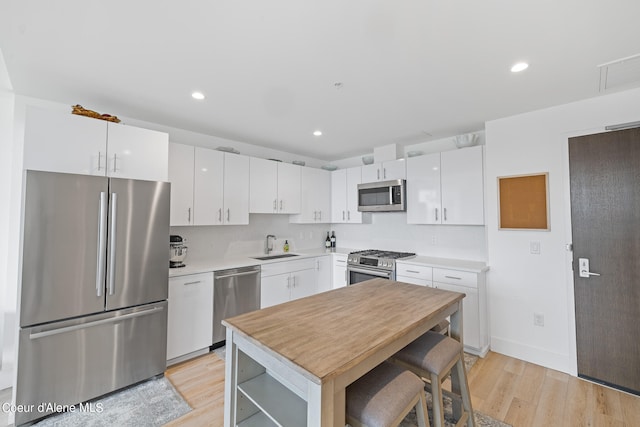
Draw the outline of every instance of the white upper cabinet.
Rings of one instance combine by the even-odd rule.
[[[483,182],[483,146],[477,146],[463,149],[414,157],[407,160],[407,222],[411,224],[444,224],[467,225],[484,225]]]
[[[168,137],[166,133],[109,122],[107,128],[107,175],[113,177],[158,181],[168,181]]]
[[[46,171],[161,181],[168,181],[168,135],[164,133],[61,112],[33,107],[28,107],[26,113],[24,156],[24,168],[29,169]]]
[[[404,159],[401,159],[393,161],[389,161],[362,166],[362,182],[364,183],[382,181],[402,179],[406,179],[406,163]]]
[[[229,153],[224,153],[224,186],[223,191],[224,195],[223,212],[223,223],[227,225],[244,225],[249,224],[249,174],[250,158],[247,156]]]
[[[171,184],[171,225],[233,225],[249,223],[248,207],[249,203],[249,157],[204,148],[170,143],[169,172]]]
[[[222,224],[223,216],[223,202],[224,194],[223,190],[224,170],[224,153],[216,150],[209,149],[198,147],[194,147],[193,194],[193,225],[213,225]]]
[[[182,144],[169,143],[169,180],[171,184],[170,219],[171,226],[193,225],[194,176],[194,147]]]
[[[249,212],[254,213],[273,213],[292,214],[300,212],[301,196],[301,170],[300,166],[269,160],[251,157],[250,162],[250,205]]]
[[[357,185],[362,183],[361,166],[352,168],[337,170],[332,172],[331,181],[331,195],[332,199],[331,204],[331,223],[362,223],[364,218],[362,213],[358,211],[358,194]],[[370,215],[366,215],[366,220],[370,219]]]
[[[441,180],[443,215],[442,224],[457,224],[480,225],[484,224],[484,205],[483,154],[483,145],[446,152],[441,153]]]
[[[407,222],[410,224],[440,224],[442,215],[441,200],[440,171],[440,153],[435,153],[407,159]]]
[[[290,223],[327,223],[331,222],[331,173],[325,170],[307,167],[301,167],[301,214],[290,216]]]

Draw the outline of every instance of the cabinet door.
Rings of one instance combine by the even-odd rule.
[[[480,225],[484,224],[483,185],[483,146],[477,146],[458,150],[441,153],[441,178],[443,214],[442,219],[442,224],[459,224]]]
[[[331,222],[331,173],[323,170],[307,167],[301,167],[301,205],[300,214],[290,216],[290,222],[295,223],[308,223]]]
[[[261,302],[260,307],[264,308],[286,302],[290,300],[291,277],[289,273],[288,273],[265,277],[261,277]]]
[[[321,256],[316,258],[316,292],[322,292],[327,291],[332,289],[332,257],[329,255],[325,256]]]
[[[307,270],[302,270],[291,273],[291,300],[293,300],[316,294],[317,293],[316,270],[314,269],[305,269]]]
[[[404,159],[399,159],[394,161],[383,162],[381,166],[381,170],[380,174],[381,176],[381,180],[387,180],[406,179],[406,163]]]
[[[107,130],[107,144],[108,165],[107,175],[113,177],[158,181],[168,181],[168,134],[161,132],[109,122]]]
[[[278,163],[278,181],[278,213],[289,214],[299,213],[301,206],[301,167],[297,165],[282,163]]]
[[[223,223],[223,189],[224,161],[224,153],[216,150],[208,149],[199,147],[195,147],[194,169],[193,210],[193,219],[192,223],[195,225],[219,225]]]
[[[246,156],[224,153],[224,206],[223,219],[224,223],[230,225],[249,224],[249,174],[250,158]]]
[[[24,143],[24,169],[105,176],[107,160],[106,146],[107,136],[107,121],[42,109],[30,106],[26,111]]]
[[[347,209],[347,186],[346,182],[347,176],[347,169],[342,169],[331,172],[331,223],[345,223],[347,217],[346,213]]]
[[[213,317],[213,273],[200,274],[170,278],[169,283],[169,295],[167,327],[167,360],[175,358],[207,347],[211,344]]]
[[[406,160],[407,178],[407,223],[412,224],[440,224],[442,216],[441,201],[440,174],[440,153],[437,153],[410,158]]]
[[[250,160],[250,204],[249,213],[276,213],[278,198],[278,163],[274,161],[251,157]]]
[[[480,340],[480,329],[481,321],[480,317],[478,291],[477,289],[445,283],[437,282],[433,282],[433,286],[440,289],[467,294],[463,300],[463,339],[464,345],[478,350],[482,348]]]
[[[332,286],[335,290],[335,288],[345,287],[347,284],[346,272],[347,268],[347,255],[337,254],[333,254],[333,273]]]
[[[316,207],[318,214],[316,222],[323,223],[327,223],[331,222],[331,217],[332,213],[331,208],[331,173],[320,169],[314,169],[315,180],[313,193],[315,193]]]
[[[361,172],[361,167],[356,167],[347,169],[347,175],[346,179],[347,187],[346,191],[347,193],[347,210],[346,214],[347,222],[352,223],[362,223],[362,213],[358,211],[358,190],[357,188],[358,184],[362,183]]]
[[[187,145],[171,143],[169,146],[169,180],[171,183],[170,226],[176,226],[191,225],[193,220],[194,173],[194,147]]]
[[[361,166],[361,178],[363,183],[375,182],[381,180],[381,165],[376,163],[368,165]]]

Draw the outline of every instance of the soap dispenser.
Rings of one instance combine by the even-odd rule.
[[[286,252],[284,253],[289,252],[289,247],[288,240],[285,240],[284,246],[283,247],[283,251]]]

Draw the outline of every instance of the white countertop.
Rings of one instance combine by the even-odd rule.
[[[226,269],[268,264],[278,262],[284,262],[299,259],[329,255],[333,253],[346,255],[359,249],[345,248],[337,248],[333,251],[329,252],[322,248],[316,249],[307,249],[293,252],[289,252],[298,256],[293,257],[281,258],[269,260],[260,260],[245,256],[232,257],[204,262],[188,263],[185,267],[169,269],[169,277],[173,277],[224,270]],[[490,268],[484,263],[486,262],[421,256],[417,256],[410,259],[397,261],[407,264],[444,268],[478,273],[486,271]],[[263,254],[256,254],[255,257],[266,256]],[[272,255],[278,255],[282,253],[272,253]]]

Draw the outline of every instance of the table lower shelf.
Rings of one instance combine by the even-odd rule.
[[[296,427],[306,425],[307,421],[307,403],[270,375],[265,372],[238,385],[238,407],[246,407],[246,413],[254,413],[256,409],[260,411],[243,421],[237,426],[263,426]],[[245,399],[251,402],[241,402]],[[258,421],[262,423],[253,424]],[[254,418],[264,415],[263,417]]]

